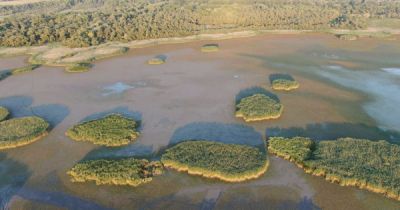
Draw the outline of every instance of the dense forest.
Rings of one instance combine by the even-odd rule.
[[[367,0],[123,0],[119,1],[107,0],[55,0],[21,5],[7,6],[0,6],[0,46],[21,46],[40,45],[55,42],[59,42],[70,47],[82,47],[96,45],[109,41],[120,41],[124,42],[143,39],[192,35],[207,32],[226,30],[257,29],[299,29],[320,30],[332,28],[358,29],[366,27],[368,18],[400,18],[400,0],[387,0],[383,1]]]

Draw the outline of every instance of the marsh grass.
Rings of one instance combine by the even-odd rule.
[[[49,124],[41,118],[37,117],[21,117],[23,118],[18,118],[7,120],[0,122],[0,149],[5,149],[14,148],[26,145],[36,141],[47,135],[47,129],[49,128]]]
[[[67,66],[65,70],[68,72],[73,73],[78,73],[85,72],[89,71],[92,66],[92,64],[88,63],[78,63],[74,64]]]
[[[95,160],[91,160],[76,164],[76,165],[66,173],[71,176],[71,182],[83,182],[94,181],[98,185],[126,185],[135,187],[142,184],[152,181],[152,177],[163,173],[163,168],[161,163],[157,161],[151,162],[147,160],[143,159],[127,158],[122,159],[110,160],[105,159]]]
[[[257,178],[266,172],[268,165],[268,161],[265,153],[261,152],[258,148],[243,145],[227,144],[203,140],[201,141],[186,141],[178,144],[166,150],[162,156],[161,161],[165,166],[179,171],[183,171],[194,175],[198,175],[209,178],[214,178],[229,182],[239,182],[251,179]]]
[[[0,106],[0,122],[4,120],[9,116],[9,112],[8,109],[5,108]]]
[[[293,162],[310,174],[323,177],[330,182],[337,183],[343,186],[353,186],[371,191],[376,193],[380,193],[390,198],[400,200],[400,146],[383,141],[373,141],[362,139],[344,138],[333,141],[323,141],[316,143],[307,138],[299,137],[288,139],[277,137],[273,137],[269,139],[268,149],[270,152]]]
[[[272,119],[276,119],[280,117],[283,111],[283,105],[279,103],[279,102],[268,96],[263,94],[254,94],[254,95],[246,97],[240,100],[240,102],[236,106],[236,111],[235,116],[238,117],[243,118],[246,122]]]
[[[87,141],[97,145],[110,146],[121,146],[126,145],[134,141],[139,136],[139,132],[137,131],[138,123],[133,119],[124,117],[119,114],[111,114],[102,118],[88,121],[79,124],[74,126],[67,131],[66,135],[72,139],[78,141]]]
[[[215,52],[219,51],[219,45],[217,44],[206,44],[201,47],[201,52],[209,53],[210,52]]]
[[[12,75],[16,75],[18,74],[30,72],[39,67],[41,66],[38,64],[32,64],[27,66],[26,66],[12,69],[11,72]]]

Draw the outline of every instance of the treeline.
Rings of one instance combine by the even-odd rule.
[[[0,45],[12,47],[38,45],[55,42],[59,42],[70,47],[83,47],[97,45],[109,41],[120,41],[124,42],[143,39],[190,35],[221,30],[234,29],[308,29],[313,30],[318,29],[339,28],[356,29],[366,27],[368,17],[400,17],[400,2],[392,0],[381,2],[368,1],[320,0],[226,0],[125,0],[118,1],[108,0],[60,0],[32,4],[0,7],[0,16],[4,17],[0,21]]]

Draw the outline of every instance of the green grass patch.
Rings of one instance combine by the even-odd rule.
[[[0,106],[0,121],[1,121],[5,120],[8,116],[9,115],[9,111],[5,108]]]
[[[343,138],[335,141],[324,141],[311,143],[310,139],[299,137],[288,139],[278,137],[269,139],[269,151],[294,162],[301,167],[308,173],[318,176],[322,176],[328,181],[339,184],[343,186],[354,186],[374,192],[383,194],[388,197],[400,200],[400,146],[383,141],[373,141],[362,139]]]
[[[85,72],[89,71],[92,66],[92,64],[88,63],[77,63],[66,67],[66,71],[72,73],[78,73]]]
[[[280,117],[283,111],[283,105],[276,100],[264,94],[255,94],[241,99],[239,103],[236,106],[236,117],[242,117],[246,122],[264,120],[272,119],[276,119]]]
[[[294,80],[284,79],[277,79],[273,80],[271,85],[273,90],[283,90],[288,91],[299,88],[299,86],[300,86],[298,82]]]
[[[31,65],[30,65],[18,68],[15,68],[11,70],[11,74],[14,75],[24,73],[30,72],[39,67],[41,66],[37,64],[33,64]]]
[[[139,136],[139,132],[137,131],[138,123],[134,119],[126,118],[121,115],[117,114],[112,114],[103,118],[84,122],[74,126],[67,131],[66,135],[72,139],[78,141],[86,141],[90,142],[94,144],[106,146],[121,146],[126,145],[134,141]]]
[[[167,149],[161,158],[161,162],[167,167],[175,169],[179,171],[184,171],[194,175],[200,175],[209,178],[215,178],[229,182],[238,182],[256,178],[260,176],[266,172],[268,165],[266,154],[262,152],[257,148],[248,146],[222,143],[207,141],[185,141]]]
[[[41,118],[37,117],[21,117],[23,118],[18,118],[7,120],[0,122],[0,149],[5,149],[14,148],[26,145],[36,141],[47,135],[47,130],[49,125],[46,121]]]
[[[107,160],[103,159],[99,160],[92,160],[76,164],[72,169],[66,173],[71,176],[71,180],[74,182],[83,182],[94,181],[98,185],[126,185],[135,187],[142,184],[147,183],[151,181],[153,176],[162,174],[163,170],[162,164],[158,161],[150,162],[144,159],[126,158],[127,159],[111,160]]]
[[[215,52],[219,51],[219,45],[217,44],[206,44],[207,45],[203,45],[201,48],[201,52],[205,52],[206,53],[211,52]]]

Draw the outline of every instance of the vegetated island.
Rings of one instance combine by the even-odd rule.
[[[201,52],[209,53],[210,52],[215,52],[219,51],[219,45],[217,44],[205,44],[207,45],[203,45],[201,48]]]
[[[262,152],[257,148],[243,145],[229,144],[220,143],[216,142],[199,140],[200,141],[188,141],[182,142],[166,150],[160,159],[164,166],[180,171],[186,172],[193,175],[198,175],[209,178],[214,178],[228,182],[239,182],[257,178],[264,174],[268,167],[268,162],[266,154]]]
[[[43,119],[38,117],[33,116],[31,117],[26,117],[11,119],[0,122],[0,149],[5,149],[14,148],[26,145],[34,142],[42,138],[48,134],[47,129],[49,128],[49,124]]]
[[[102,159],[98,160],[91,160],[76,164],[76,165],[66,173],[71,176],[71,182],[82,182],[95,181],[96,185],[126,185],[135,187],[142,184],[150,182],[154,176],[159,175],[163,173],[163,168],[162,164],[158,161],[149,162],[148,160],[143,159],[127,158],[123,158],[125,159],[111,160]]]
[[[293,90],[299,88],[300,84],[297,81],[289,79],[285,79],[281,78],[283,79],[277,79],[273,80],[271,85],[272,89],[277,90],[281,90],[288,91]]]
[[[8,109],[5,108],[0,106],[0,122],[4,120],[9,116],[9,112]]]
[[[78,63],[72,64],[66,67],[65,69],[67,72],[74,73],[78,73],[85,72],[89,71],[92,66],[92,64],[88,63],[87,63],[81,62],[83,63]]]
[[[32,64],[27,66],[26,66],[12,69],[11,72],[12,76],[13,75],[24,73],[30,72],[39,67],[41,66],[37,64]]]
[[[278,101],[264,94],[258,93],[241,99],[239,103],[236,106],[236,111],[235,116],[242,118],[247,122],[265,120],[272,119],[276,119],[280,117],[283,111],[283,105]]]
[[[156,56],[152,58],[147,61],[148,64],[153,65],[158,65],[163,64],[167,61],[166,60],[165,56]]]
[[[78,141],[87,141],[97,145],[108,146],[121,146],[126,145],[134,141],[139,136],[139,132],[137,131],[138,123],[133,119],[125,117],[119,114],[111,114],[102,118],[88,121],[78,124],[67,130],[66,135],[72,139]]]
[[[268,142],[268,149],[271,153],[293,162],[310,174],[323,177],[330,182],[337,183],[343,186],[353,186],[371,191],[376,193],[380,193],[390,198],[400,200],[400,161],[400,146],[383,141],[373,141],[362,139],[343,138],[335,141],[325,141],[315,142],[307,138],[297,137],[290,139],[279,137],[271,137]]]

